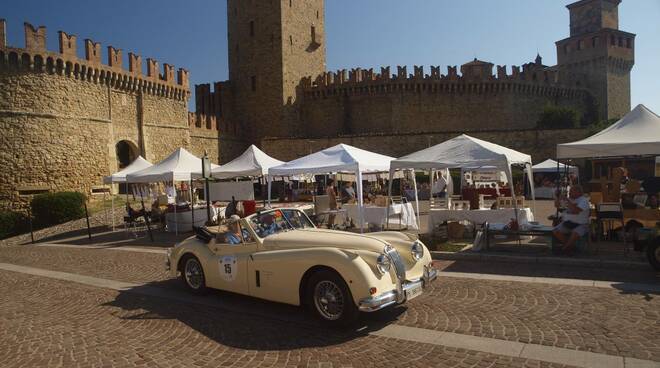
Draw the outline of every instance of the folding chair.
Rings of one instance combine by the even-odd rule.
[[[623,230],[624,254],[627,255],[628,251],[625,229],[625,224],[622,205],[619,203],[601,203],[596,206],[596,217],[598,233],[598,240],[601,241],[604,229],[603,225],[606,221],[608,224],[608,234],[612,232],[613,228],[612,223],[616,221],[620,222]]]

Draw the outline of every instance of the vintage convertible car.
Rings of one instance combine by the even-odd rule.
[[[199,229],[196,236],[186,239],[168,251],[168,267],[173,277],[179,276],[192,293],[204,293],[209,287],[293,305],[305,305],[323,321],[333,324],[348,324],[357,317],[359,311],[370,312],[407,301],[421,294],[425,286],[437,276],[437,271],[433,268],[430,254],[425,245],[414,236],[399,232],[378,232],[364,235],[316,228],[303,211],[282,208],[260,212],[231,224],[225,233],[204,228]]]

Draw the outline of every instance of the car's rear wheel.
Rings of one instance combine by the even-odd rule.
[[[355,321],[359,313],[357,308],[353,300],[350,290],[341,276],[330,270],[321,270],[312,275],[309,280],[306,294],[307,300],[307,305],[314,314],[324,323],[337,326],[345,326]]]
[[[195,256],[189,255],[182,260],[181,277],[182,281],[189,291],[195,294],[204,294],[207,290],[203,268],[199,260]]]

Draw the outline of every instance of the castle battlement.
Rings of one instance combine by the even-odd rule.
[[[401,91],[422,91],[472,93],[480,93],[506,91],[565,96],[582,95],[583,90],[565,85],[560,81],[558,69],[542,65],[539,56],[536,62],[511,67],[511,73],[507,73],[507,66],[499,65],[493,74],[494,64],[478,60],[463,64],[459,70],[458,66],[448,66],[446,74],[441,74],[441,66],[430,66],[430,73],[426,73],[424,66],[413,66],[411,74],[407,66],[397,66],[395,75],[390,66],[381,67],[379,74],[372,69],[355,68],[322,73],[314,78],[308,77],[302,79],[301,86],[306,97],[320,97],[330,94],[342,93],[357,94],[366,94]]]
[[[85,51],[85,59],[77,57],[77,36],[62,31],[58,31],[59,43],[59,52],[48,51],[46,47],[47,28],[42,26],[36,28],[28,23],[24,23],[25,39],[25,48],[9,47],[6,42],[6,23],[4,19],[0,19],[0,70],[23,70],[53,74],[70,77],[81,80],[109,85],[115,88],[132,92],[140,91],[155,95],[184,100],[190,96],[188,70],[181,68],[177,70],[175,79],[175,67],[167,63],[163,64],[163,69],[161,74],[157,60],[147,58],[147,75],[142,74],[142,57],[133,53],[128,54],[129,65],[127,70],[123,64],[123,50],[109,45],[107,51],[107,64],[103,64],[101,60],[101,44],[88,39],[84,41]]]

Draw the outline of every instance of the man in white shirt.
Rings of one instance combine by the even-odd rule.
[[[588,233],[589,229],[590,215],[590,205],[588,200],[583,194],[582,186],[574,185],[569,189],[569,197],[565,201],[565,205],[566,209],[562,216],[562,222],[553,229],[553,234],[558,241],[563,245],[561,249],[563,252],[572,253],[574,249],[576,240]],[[556,197],[555,202],[555,206],[560,208],[562,199]]]

